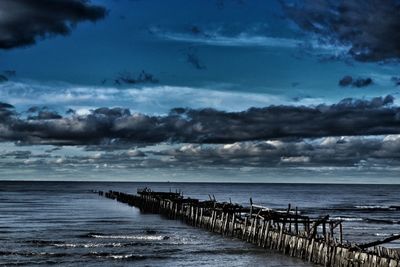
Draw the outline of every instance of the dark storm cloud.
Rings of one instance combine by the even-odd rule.
[[[144,84],[153,83],[151,84],[159,83],[159,80],[152,74],[143,70],[137,75],[133,74],[134,73],[126,72],[120,73],[117,78],[114,79],[114,84],[118,85],[125,84],[131,85],[138,84]],[[107,83],[105,79],[102,83],[103,84]]]
[[[344,76],[341,80],[340,78],[339,84],[340,86],[345,87],[351,85],[353,83],[353,79],[352,77],[347,75],[348,76]]]
[[[15,70],[4,70],[3,73],[5,76],[10,77],[15,77],[17,73],[16,72]]]
[[[318,34],[325,43],[350,46],[348,53],[357,60],[362,61],[380,61],[400,58],[400,14],[400,8],[399,1],[395,0],[356,0],[348,1],[342,0],[338,1],[332,0],[308,0],[292,1],[280,0],[287,15],[291,19],[301,28],[306,31]]]
[[[56,112],[55,111],[41,110],[42,111],[38,111],[37,115],[32,116],[28,116],[28,120],[45,120],[56,119],[60,119],[63,117]]]
[[[359,78],[355,80],[352,85],[354,87],[360,88],[362,87],[366,87],[373,84],[373,80],[370,78]]]
[[[186,62],[193,67],[198,70],[205,70],[206,68],[206,67],[203,63],[198,55],[198,53],[197,49],[193,47],[189,47],[189,48],[183,51],[184,55],[186,58]]]
[[[4,70],[0,76],[0,83],[9,81],[11,77],[12,78],[16,76],[16,71],[14,70]]]
[[[240,112],[228,112],[211,109],[201,109],[197,110],[181,108],[173,109],[167,116],[153,116],[137,113],[131,114],[129,110],[120,108],[101,108],[94,110],[88,115],[81,116],[77,115],[62,117],[56,113],[39,114],[33,119],[25,119],[16,113],[11,105],[4,103],[0,104],[0,139],[31,144],[39,143],[46,144],[86,145],[103,143],[107,140],[136,143],[157,143],[166,141],[196,143],[229,143],[241,141],[260,140],[275,138],[297,138],[352,135],[366,135],[395,134],[400,133],[400,108],[391,105],[394,99],[391,95],[384,97],[377,97],[370,100],[363,100],[345,99],[334,105],[319,105],[315,107],[297,106],[271,106],[263,108],[253,108]]]
[[[14,118],[12,117],[16,115],[16,114],[14,110],[15,107],[14,106],[7,103],[1,102],[0,103],[0,128],[1,130],[2,123],[6,123],[9,120]]]
[[[0,110],[12,109],[15,108],[13,105],[6,103],[0,102]]]
[[[399,86],[400,84],[400,77],[392,77],[391,80],[395,85],[395,86]]]
[[[49,110],[49,108],[45,106],[42,107],[34,106],[32,107],[30,107],[26,112],[30,115],[26,118],[29,120],[43,120],[56,119],[60,119],[63,117],[60,115],[55,111]]]
[[[54,35],[65,35],[69,34],[71,30],[77,23],[88,20],[93,22],[105,17],[106,11],[103,7],[92,5],[87,1],[83,0],[0,0],[0,49],[7,49],[34,44],[38,38],[45,38]]]
[[[8,81],[8,77],[4,75],[0,74],[0,83],[3,82],[4,82]]]
[[[360,77],[356,79],[353,79],[353,77],[348,75],[346,76],[345,76],[339,81],[339,85],[343,87],[351,86],[353,87],[360,88],[369,86],[373,84],[373,80],[370,78],[369,77],[365,78]]]

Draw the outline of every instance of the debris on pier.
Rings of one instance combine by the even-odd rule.
[[[179,219],[190,225],[208,230],[212,232],[241,239],[267,249],[273,250],[317,264],[325,266],[344,267],[356,266],[363,267],[400,267],[400,255],[398,250],[378,246],[400,238],[400,235],[394,235],[386,239],[364,244],[352,244],[343,240],[343,229],[342,220],[333,220],[328,215],[317,218],[301,215],[297,208],[292,208],[290,204],[284,212],[253,204],[251,198],[249,208],[229,202],[217,202],[215,197],[208,196],[210,200],[202,200],[183,197],[181,192],[155,192],[147,188],[137,190],[137,195],[128,194],[114,191],[103,192],[99,190],[98,194],[138,208],[144,213],[160,214],[170,219]]]

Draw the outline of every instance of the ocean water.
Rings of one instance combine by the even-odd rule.
[[[164,219],[158,215],[142,214],[135,208],[99,196],[91,190],[116,190],[135,194],[137,189],[146,186],[156,190],[181,190],[188,196],[207,199],[209,194],[214,195],[218,201],[234,201],[248,206],[250,196],[255,203],[284,210],[289,202],[304,214],[315,216],[329,214],[335,218],[345,219],[344,228],[345,238],[353,242],[365,242],[383,238],[393,233],[398,233],[400,228],[400,186],[382,185],[357,185],[271,184],[174,183],[56,182],[0,182],[0,265],[10,266],[17,265],[29,266],[42,265],[65,266],[264,266],[313,266],[300,260],[261,249],[241,241],[221,236],[188,226],[178,221]],[[389,246],[400,247],[400,242],[394,242]]]

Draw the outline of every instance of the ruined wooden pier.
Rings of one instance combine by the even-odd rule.
[[[353,244],[344,241],[342,220],[331,220],[329,215],[317,218],[301,215],[297,208],[292,209],[290,203],[284,212],[253,204],[250,198],[250,206],[246,207],[236,204],[224,202],[217,202],[214,197],[209,196],[210,200],[204,201],[197,199],[183,197],[181,193],[163,192],[154,192],[147,188],[138,190],[137,195],[128,194],[114,191],[105,192],[99,191],[99,195],[139,208],[141,212],[148,213],[160,214],[170,219],[179,219],[190,225],[208,230],[226,236],[238,238],[264,248],[273,250],[317,264],[325,266],[346,267],[354,266],[365,267],[400,267],[400,253],[396,250],[378,246],[384,243],[400,239],[400,235],[394,235],[386,239],[364,244]]]

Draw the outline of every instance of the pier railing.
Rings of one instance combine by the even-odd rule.
[[[183,197],[181,193],[175,192],[154,192],[147,188],[137,190],[137,195],[128,194],[114,191],[105,192],[99,191],[98,194],[138,208],[144,213],[160,214],[170,219],[179,219],[190,225],[208,230],[212,232],[241,239],[267,249],[273,250],[314,263],[326,266],[348,267],[352,266],[369,267],[400,267],[400,255],[397,250],[386,248],[380,245],[400,238],[400,236],[394,235],[386,239],[364,244],[354,244],[347,242],[343,239],[343,225],[341,220],[333,220],[328,215],[316,218],[301,215],[297,208],[292,209],[290,203],[284,212],[253,204],[251,198],[249,208],[229,202],[218,202],[211,195],[207,201]]]

